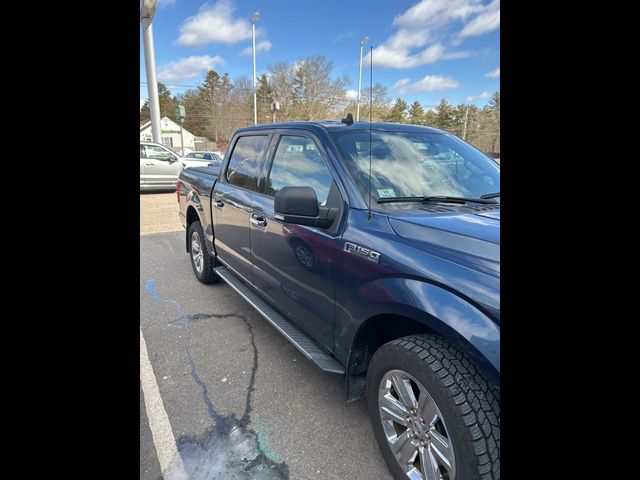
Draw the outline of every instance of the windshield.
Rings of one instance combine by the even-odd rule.
[[[471,146],[454,136],[438,133],[420,133],[371,131],[371,179],[372,203],[382,198],[433,196],[447,196],[475,198],[500,191],[500,169],[498,164]],[[369,131],[355,131],[349,132],[339,131],[330,133],[343,157],[347,167],[365,202],[368,202],[369,180]]]

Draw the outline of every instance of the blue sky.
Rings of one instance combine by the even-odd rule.
[[[294,62],[308,56],[322,54],[332,61],[334,77],[346,75],[352,82],[347,88],[353,96],[358,86],[359,41],[366,36],[371,37],[365,51],[369,56],[369,46],[373,46],[373,81],[386,85],[391,99],[401,96],[410,103],[417,100],[426,107],[437,104],[442,97],[455,104],[466,102],[485,105],[490,95],[499,90],[500,44],[499,34],[500,0],[221,0],[205,2],[199,0],[159,0],[159,6],[153,21],[157,73],[160,81],[168,85],[198,85],[210,68],[222,73],[228,72],[232,78],[252,75],[251,36],[251,15],[256,10],[262,14],[257,24],[257,69],[258,75],[273,63],[284,60]],[[140,99],[147,99],[147,92],[142,39],[140,34]],[[369,85],[368,57],[364,59],[363,88]],[[185,87],[168,87],[175,94],[185,91]]]

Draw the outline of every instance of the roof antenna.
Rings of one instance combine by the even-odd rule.
[[[368,215],[367,219],[369,223],[372,217],[371,210],[371,199],[372,195],[371,184],[371,174],[372,152],[372,47],[370,44],[370,90],[369,94],[370,98],[369,123],[369,187],[368,210]]]
[[[349,126],[354,123],[353,117],[351,113],[348,113],[346,117],[341,120],[341,122],[347,124],[345,125]]]

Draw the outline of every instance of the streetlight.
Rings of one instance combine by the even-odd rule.
[[[257,107],[256,74],[256,57],[255,34],[255,23],[259,20],[260,16],[260,12],[256,11],[252,17],[252,31],[253,53],[253,88],[254,110],[254,124],[257,124]]]
[[[143,39],[146,71],[149,100],[150,117],[152,129],[153,142],[162,143],[160,123],[160,113],[156,75],[155,60],[152,26],[152,20],[155,14],[157,6],[157,0],[141,0],[141,20],[143,32]]]
[[[360,43],[360,49],[359,72],[359,82],[358,87],[357,106],[357,110],[356,121],[359,121],[360,103],[361,82],[362,80],[362,67],[363,49],[364,45],[366,45],[369,40],[369,37],[364,37]]]

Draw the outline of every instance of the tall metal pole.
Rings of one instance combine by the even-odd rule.
[[[255,34],[255,23],[258,21],[260,14],[259,12],[254,12],[252,19],[252,34],[253,56],[253,90],[254,112],[254,124],[257,124],[257,97],[256,74],[256,57]]]
[[[142,24],[146,74],[149,100],[150,115],[153,141],[157,143],[162,143],[161,135],[160,112],[156,74],[154,47],[152,27],[152,18],[143,17],[141,20]]]
[[[358,96],[357,94],[357,110],[356,121],[359,121],[360,109],[360,94],[361,90],[362,72],[363,46],[361,42],[360,49],[359,71]]]
[[[469,106],[467,105],[465,113],[464,127],[463,134],[463,140],[467,140],[466,139],[467,123],[468,117]]]
[[[358,87],[357,104],[357,108],[356,121],[359,121],[360,109],[361,81],[362,83],[362,69],[363,49],[364,45],[368,42],[369,38],[364,36],[360,43],[360,48],[359,71],[359,80]]]

